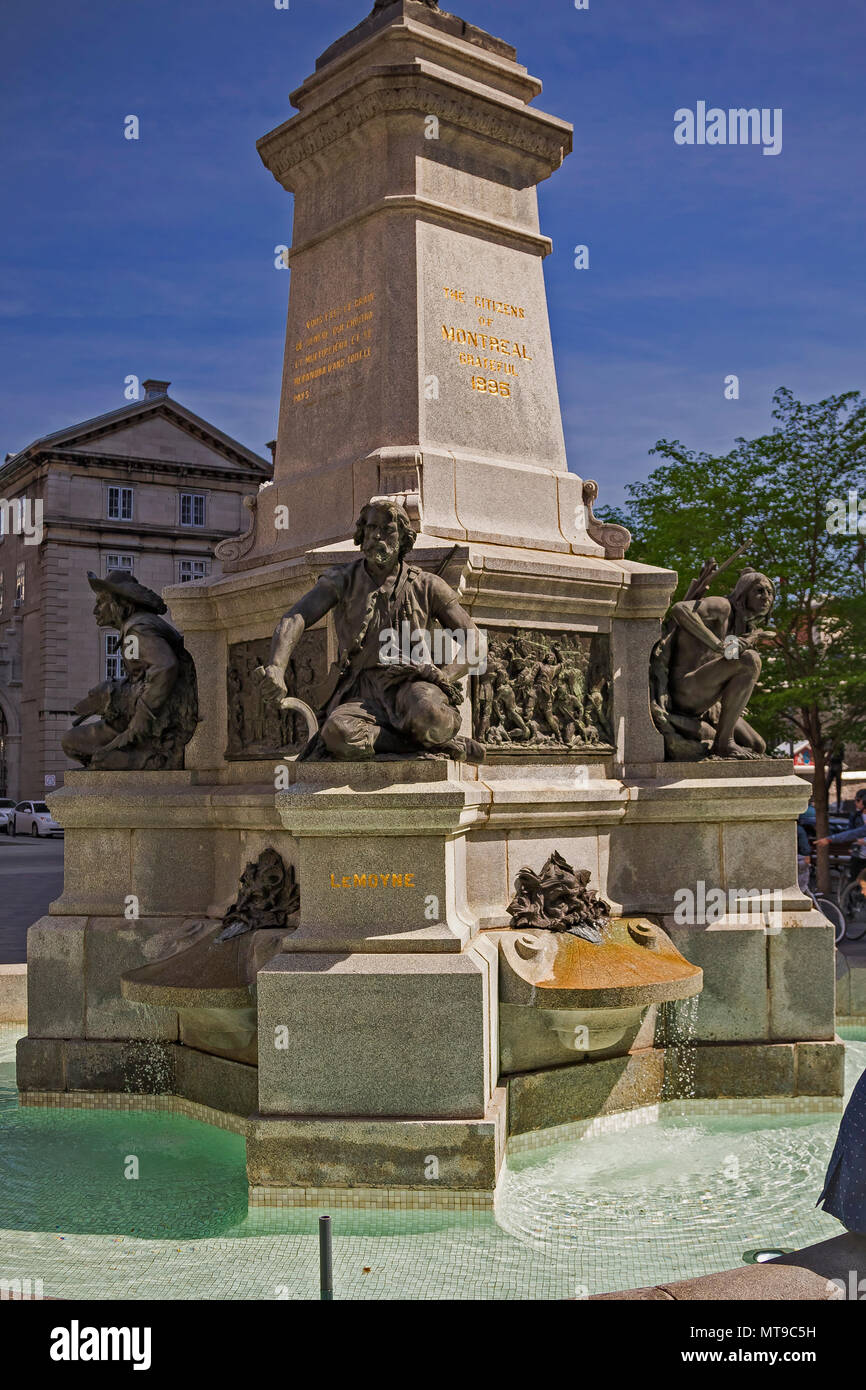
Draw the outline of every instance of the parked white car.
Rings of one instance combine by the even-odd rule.
[[[16,803],[8,799],[0,799],[0,832],[10,836],[11,830],[11,823]]]
[[[17,804],[13,813],[11,831],[12,835],[29,833],[32,837],[63,835],[63,827],[53,819],[45,801],[23,801]]]

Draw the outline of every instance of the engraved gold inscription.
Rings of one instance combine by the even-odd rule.
[[[304,325],[307,334],[294,342],[295,356],[293,362],[293,402],[297,404],[312,401],[317,397],[313,389],[315,383],[342,373],[371,357],[374,343],[375,294],[371,292],[337,305],[307,319]]]
[[[464,350],[457,353],[458,366],[470,369],[469,384],[471,389],[502,401],[512,399],[512,382],[498,378],[519,378],[519,364],[532,362],[533,357],[526,342],[512,335],[516,324],[508,324],[506,320],[526,321],[525,307],[460,288],[443,286],[443,295],[450,306],[464,306],[477,314],[477,327],[468,328],[444,321],[441,326],[442,340]]]
[[[369,873],[345,875],[338,879],[332,870],[330,874],[330,887],[335,888],[367,887],[396,888],[416,888],[414,873]]]

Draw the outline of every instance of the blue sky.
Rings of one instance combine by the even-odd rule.
[[[546,86],[537,104],[575,124],[575,153],[540,192],[543,229],[556,243],[546,271],[570,466],[600,481],[603,502],[620,501],[624,485],[650,471],[648,451],[662,435],[711,451],[768,428],[771,392],[782,384],[807,399],[865,386],[863,283],[866,15],[861,0],[726,0],[594,0],[581,12],[568,0],[458,0],[459,14],[517,45],[519,58]],[[56,0],[3,0],[0,34],[5,69],[0,101],[0,144],[4,213],[0,226],[0,457],[44,433],[121,405],[126,375],[171,379],[173,396],[259,452],[275,434],[289,273],[273,269],[273,247],[290,239],[291,201],[260,163],[254,141],[292,114],[287,95],[313,69],[317,53],[361,19],[373,0],[292,0],[289,12],[266,0],[152,0],[145,6],[98,0],[75,6]],[[702,100],[711,106],[783,108],[783,152],[767,158],[758,147],[679,147],[673,142],[674,111]],[[123,139],[123,117],[135,113],[142,123],[139,142]],[[573,246],[590,246],[590,270],[574,270]],[[740,377],[740,400],[724,400],[724,377]]]

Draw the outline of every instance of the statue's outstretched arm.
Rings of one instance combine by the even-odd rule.
[[[338,587],[326,576],[322,576],[310,591],[305,595],[280,619],[273,636],[268,664],[255,670],[253,676],[266,703],[279,704],[287,695],[285,676],[290,658],[305,630],[315,624],[337,605],[340,595]]]
[[[672,608],[670,616],[679,627],[715,652],[720,653],[724,652],[724,641],[707,626],[697,612],[697,608],[690,603],[682,600]],[[726,599],[706,601],[710,603],[726,604]],[[723,616],[722,609],[719,616]]]
[[[284,676],[291,655],[300,637],[306,629],[312,627],[334,607],[338,600],[338,594],[334,586],[324,577],[283,616],[278,624],[273,637],[268,668],[274,667]]]

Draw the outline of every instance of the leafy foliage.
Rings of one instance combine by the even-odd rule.
[[[762,647],[763,669],[760,685],[751,702],[750,718],[771,746],[805,737],[812,743],[816,762],[816,807],[821,821],[824,761],[832,748],[843,741],[866,747],[866,575],[866,538],[835,518],[848,511],[849,492],[861,492],[866,510],[866,402],[858,392],[848,392],[810,405],[799,401],[784,387],[774,394],[773,432],[751,440],[739,437],[730,453],[719,456],[689,451],[678,441],[660,440],[651,452],[663,459],[646,481],[628,487],[629,499],[624,509],[605,509],[604,517],[628,526],[635,538],[629,557],[679,571],[678,599],[705,559],[713,555],[720,563],[746,539],[753,539],[748,552],[714,587],[714,592],[728,592],[747,563],[775,580],[778,599],[769,623],[774,638]]]

